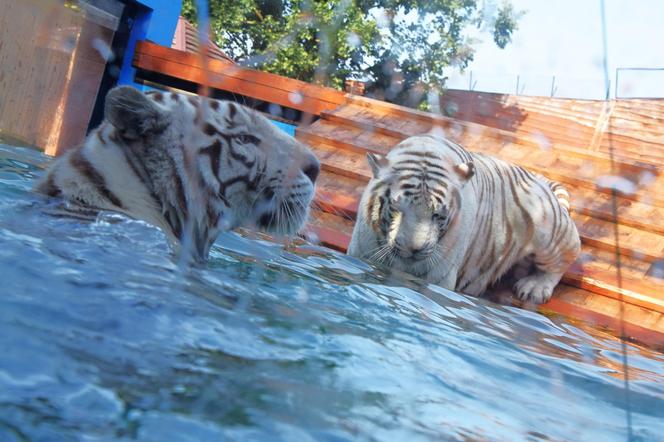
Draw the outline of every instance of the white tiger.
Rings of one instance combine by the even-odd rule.
[[[256,226],[262,230],[283,234],[292,234],[301,228],[308,215],[308,208],[314,194],[314,184],[319,172],[319,162],[307,147],[277,128],[256,111],[235,103],[172,93],[152,91],[143,94],[130,86],[113,88],[106,97],[104,121],[87,138],[81,146],[70,150],[55,161],[36,186],[37,191],[53,197],[60,197],[75,205],[96,210],[104,209],[123,213],[162,228],[173,246],[179,247],[184,238],[192,238],[193,259],[205,259],[219,232],[243,225]]]
[[[568,195],[560,185],[533,174],[522,168],[482,154],[470,152],[450,141],[426,135],[408,138],[395,147],[386,157],[369,154],[368,159],[374,176],[363,193],[348,253],[410,273],[448,289],[479,296],[516,264],[532,262],[535,270],[515,282],[514,290],[520,299],[539,303],[546,302],[564,273],[577,257],[581,246],[578,232],[568,213]]]

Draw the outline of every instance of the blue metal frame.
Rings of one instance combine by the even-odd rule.
[[[132,27],[128,43],[125,50],[122,65],[117,84],[127,84],[144,90],[143,85],[134,82],[136,69],[131,66],[136,43],[141,40],[148,40],[160,45],[170,47],[172,42],[181,8],[182,0],[137,0],[130,3],[138,5],[139,12],[133,19]]]

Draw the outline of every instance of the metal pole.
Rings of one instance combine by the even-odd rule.
[[[516,88],[516,95],[519,95],[519,85],[520,77],[521,76],[517,75]]]
[[[555,93],[555,82],[556,76],[554,75],[552,76],[551,91],[550,96],[553,97]]]

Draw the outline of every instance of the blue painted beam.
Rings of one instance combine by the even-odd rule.
[[[127,84],[132,85],[140,89],[144,89],[143,86],[134,82],[136,71],[132,66],[132,62],[136,42],[143,40],[148,40],[164,46],[170,47],[172,42],[181,8],[181,0],[139,0],[134,3],[139,4],[139,12],[133,19],[132,27],[129,39],[124,55],[122,66],[118,80],[118,84]]]

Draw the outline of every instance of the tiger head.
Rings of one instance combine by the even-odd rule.
[[[90,206],[122,212],[160,227],[175,246],[185,245],[196,259],[205,259],[212,244],[220,232],[241,226],[255,227],[268,233],[293,234],[301,228],[307,217],[319,168],[319,162],[307,147],[279,129],[258,112],[235,103],[173,93],[151,91],[143,94],[132,87],[115,87],[108,93],[105,103],[105,120],[90,135],[82,147],[71,152],[56,163],[41,189]],[[67,165],[73,170],[57,172]]]
[[[461,190],[474,174],[474,163],[442,151],[440,141],[428,136],[410,138],[399,144],[386,156],[368,154],[368,161],[374,177],[369,184],[369,193],[371,197],[366,206],[366,215],[378,241],[379,247],[372,258],[393,265],[400,262],[402,268],[421,277],[437,264],[444,252],[438,245],[455,222],[461,206]]]

